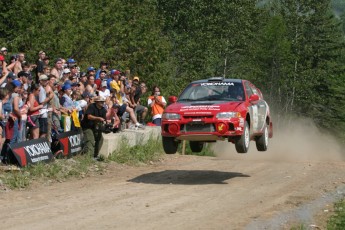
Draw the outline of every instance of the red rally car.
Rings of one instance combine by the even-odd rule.
[[[273,128],[270,113],[269,106],[263,98],[261,91],[250,82],[246,80],[234,79],[227,79],[219,77],[216,77],[207,79],[195,81],[191,83],[186,87],[178,98],[174,96],[169,98],[170,105],[165,110],[162,117],[161,133],[164,151],[168,154],[175,154],[181,140],[189,140],[191,151],[199,153],[203,149],[205,142],[215,142],[218,140],[226,140],[235,144],[235,147],[238,153],[246,153],[249,148],[250,140],[254,140],[258,151],[266,151],[268,147],[268,139],[273,137]]]

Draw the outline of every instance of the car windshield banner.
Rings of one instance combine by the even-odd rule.
[[[75,155],[79,153],[82,149],[82,131],[68,131],[70,132],[65,132],[58,135],[57,134],[57,138],[60,144],[60,149],[63,151],[56,157],[70,157]]]
[[[35,139],[23,142],[11,144],[9,146],[11,150],[18,162],[21,167],[24,167],[30,164],[35,164],[39,162],[48,162],[52,160],[54,158],[48,141],[44,138],[38,138],[40,139]]]

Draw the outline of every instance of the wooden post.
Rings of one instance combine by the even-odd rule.
[[[186,141],[187,140],[183,140],[182,144],[183,142],[182,147],[182,155],[185,155]]]

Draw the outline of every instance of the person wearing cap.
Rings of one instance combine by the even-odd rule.
[[[2,47],[0,51],[2,54],[2,55],[6,56],[8,53],[8,49],[6,47]]]
[[[107,89],[107,82],[105,81],[104,80],[101,84],[101,86],[99,90],[98,91],[99,96],[105,97],[106,98],[110,96],[110,91],[111,90]]]
[[[91,66],[87,68],[87,74],[88,78],[90,76],[95,76],[95,68]]]
[[[1,52],[1,56],[3,57],[4,60],[2,61],[7,64],[6,62],[7,54],[8,56],[8,51],[6,47],[2,47],[0,51]],[[1,64],[0,67],[2,66]]]
[[[6,81],[7,79],[7,84],[9,84],[13,82],[13,80],[17,79],[17,75],[12,72],[8,72],[7,77]]]
[[[55,75],[57,79],[61,79],[62,78],[63,70],[63,63],[61,58],[57,58],[55,61],[54,66],[51,70],[51,74]]]
[[[71,97],[72,91],[72,86],[69,84],[67,83],[62,86],[62,89],[64,93],[60,101],[60,104],[65,108],[69,110],[72,110],[73,108],[73,101]]]
[[[103,140],[102,132],[99,130],[100,126],[106,123],[106,110],[104,107],[105,98],[100,96],[96,96],[93,101],[95,102],[89,105],[86,110],[83,118],[81,122],[81,126],[83,130],[84,136],[84,152],[87,154],[97,158],[100,150],[102,146]]]
[[[101,85],[102,82],[107,80],[106,77],[107,72],[105,70],[101,70],[99,73],[99,78],[97,79],[96,77],[95,81],[95,85],[96,84],[98,89],[101,89],[102,86]]]
[[[41,110],[42,113],[39,119],[40,133],[40,137],[43,138],[47,137],[47,134],[49,134],[51,127],[48,127],[48,113],[51,109],[52,111],[51,101],[54,97],[54,93],[48,83],[48,76],[44,74],[43,74],[39,76],[40,91],[39,94],[39,103],[43,105],[42,112]]]
[[[63,70],[63,74],[61,79],[59,79],[63,82],[61,83],[65,83],[68,79],[69,81],[70,73],[70,69],[68,68],[64,68]]]
[[[81,84],[77,82],[72,82],[71,85],[72,89],[72,93],[75,92],[79,94],[80,96],[82,94],[80,90],[80,86]]]
[[[75,59],[71,58],[67,59],[67,67],[70,68],[73,66],[74,66],[78,63],[77,62]]]

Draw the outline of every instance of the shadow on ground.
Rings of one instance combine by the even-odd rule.
[[[226,180],[228,180],[237,177],[251,177],[245,174],[234,172],[225,172],[206,170],[166,170],[159,172],[154,172],[141,175],[130,180],[127,181],[132,182],[138,183],[159,184],[183,184],[187,185],[202,184],[227,184]]]

